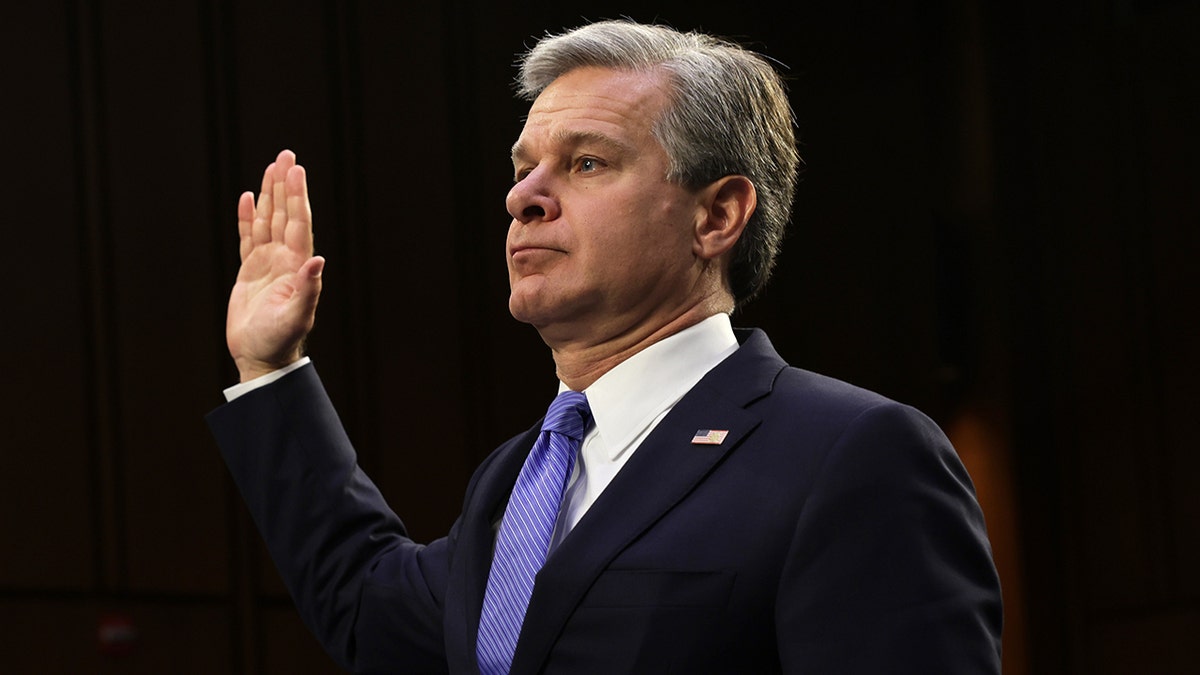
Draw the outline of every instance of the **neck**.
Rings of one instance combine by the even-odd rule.
[[[557,377],[571,390],[582,391],[620,363],[657,342],[697,324],[714,314],[731,309],[714,302],[695,305],[663,322],[640,324],[598,342],[576,341],[561,341],[550,345],[555,362]]]

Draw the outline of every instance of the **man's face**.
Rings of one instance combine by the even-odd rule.
[[[534,102],[512,154],[516,181],[507,198],[506,206],[513,219],[507,238],[507,258],[511,289],[510,310],[514,317],[535,326],[551,346],[582,342],[594,344],[670,320],[684,310],[695,295],[700,267],[694,254],[694,226],[702,212],[697,195],[667,180],[668,155],[651,133],[652,125],[669,103],[662,75],[631,73],[598,68],[575,69],[555,80]]]

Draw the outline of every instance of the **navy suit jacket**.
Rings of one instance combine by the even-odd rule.
[[[512,673],[1000,673],[1001,594],[983,522],[969,477],[939,427],[917,411],[851,385],[787,366],[761,331],[739,331],[742,347],[702,379],[658,425],[540,570],[516,652]],[[356,673],[476,672],[475,643],[497,521],[541,423],[500,446],[479,467],[468,484],[462,514],[447,536],[423,547],[407,538],[403,525],[356,463],[355,454],[312,366],[308,366],[215,410],[208,418],[223,454],[305,622],[337,661]],[[720,445],[693,445],[690,440],[700,428],[729,430]]]

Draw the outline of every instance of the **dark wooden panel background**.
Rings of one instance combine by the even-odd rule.
[[[280,148],[291,147],[309,169],[320,251],[330,259],[312,353],[370,472],[419,539],[435,538],[451,524],[470,470],[487,451],[537,417],[554,390],[553,365],[535,332],[508,317],[502,253],[510,146],[526,106],[511,99],[512,60],[533,34],[623,14],[732,36],[786,64],[808,167],[776,281],[736,322],[764,326],[789,360],[922,406],[948,430],[976,479],[1005,586],[1007,673],[1184,673],[1200,658],[1200,488],[1196,425],[1200,113],[1200,5],[1181,1],[798,3],[794,20],[768,2],[706,8],[695,2],[383,2],[190,0],[6,2],[0,12],[0,140],[7,286],[0,333],[3,439],[0,444],[0,672],[326,673],[335,669],[299,624],[201,422],[235,376],[223,346],[223,304],[236,269],[235,202]],[[101,628],[134,637],[103,648]]]

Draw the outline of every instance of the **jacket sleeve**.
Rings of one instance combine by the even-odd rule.
[[[232,475],[304,621],[334,659],[348,670],[367,673],[383,662],[410,672],[441,672],[446,670],[442,621],[443,603],[454,533],[425,547],[409,539],[403,524],[387,505],[376,487],[357,465],[356,455],[312,365],[306,366],[213,411],[206,418]]]
[[[913,409],[889,402],[867,408],[845,427],[824,460],[798,520],[778,595],[777,624],[782,670],[789,673],[893,673],[1000,674],[1001,607],[999,585],[983,521],[969,478],[948,440],[931,420]]]

